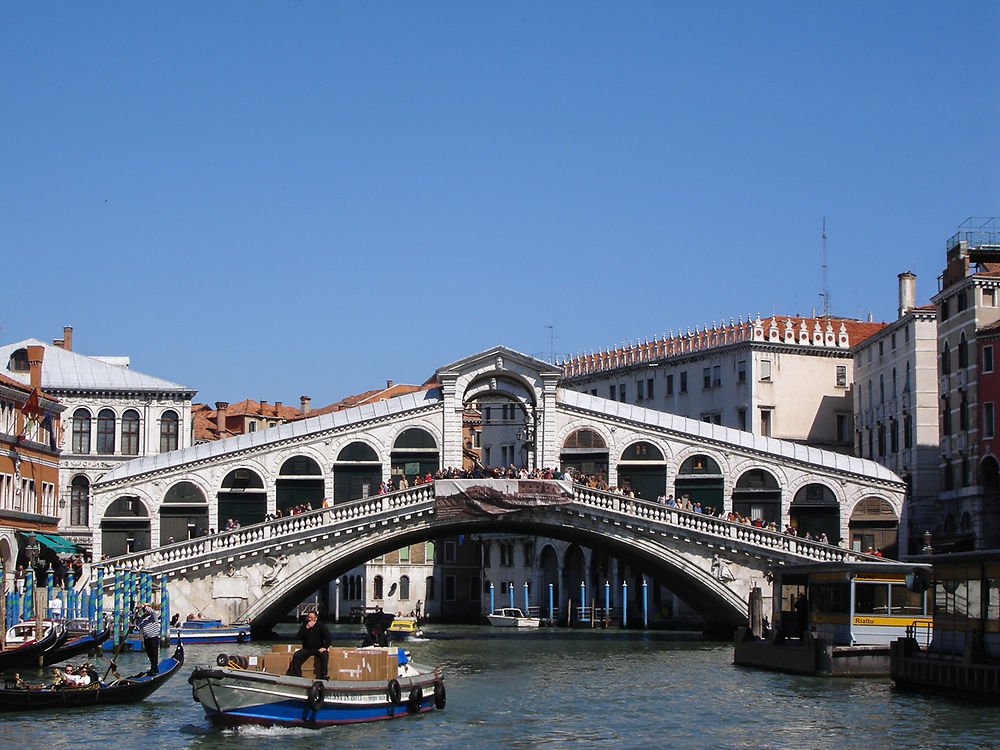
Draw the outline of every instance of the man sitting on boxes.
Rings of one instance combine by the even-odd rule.
[[[306,621],[299,629],[297,636],[301,641],[303,647],[295,652],[286,674],[292,676],[302,676],[302,665],[311,657],[315,657],[315,675],[317,679],[328,679],[328,651],[331,641],[330,636],[324,625],[320,623],[316,612],[309,612],[306,617]]]

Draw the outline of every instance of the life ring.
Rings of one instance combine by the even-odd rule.
[[[322,681],[317,680],[310,686],[307,694],[306,703],[309,709],[315,712],[321,708],[324,702],[325,696],[325,687]]]
[[[225,666],[229,663],[229,658],[228,654],[224,653],[217,654],[216,663],[217,666]]]
[[[401,688],[399,682],[393,679],[388,682],[387,689],[387,697],[391,706],[399,705],[401,700]]]
[[[413,714],[419,713],[421,709],[423,701],[423,692],[421,687],[416,686],[412,687],[407,700],[406,708],[408,713]]]
[[[437,709],[444,709],[446,704],[446,690],[443,682],[436,682],[434,685],[434,704]]]

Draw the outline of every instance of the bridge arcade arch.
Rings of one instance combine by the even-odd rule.
[[[162,545],[176,541],[191,539],[206,534],[209,528],[209,506],[204,491],[194,482],[186,480],[173,484],[167,491],[159,508],[159,543]]]
[[[275,490],[275,501],[277,510],[284,514],[294,507],[305,506],[312,509],[321,508],[325,495],[325,484],[319,463],[308,455],[296,454],[285,460],[280,468]]]
[[[218,495],[218,521],[221,527],[231,519],[243,526],[255,524],[263,521],[267,513],[267,495],[263,479],[257,471],[248,467],[242,467],[231,470],[223,480]]]
[[[433,476],[440,467],[440,454],[439,447],[432,433],[423,427],[407,427],[395,438],[390,459],[392,477],[405,476],[409,484],[413,485],[419,475],[422,478],[429,474]]]
[[[364,440],[354,440],[346,445],[338,452],[334,466],[334,504],[346,502],[350,500],[375,494],[382,480],[382,464],[376,449]]]
[[[123,495],[112,501],[106,510],[101,522],[102,549],[107,556],[122,555],[149,549],[151,545],[151,524],[147,506],[136,496]]]
[[[678,500],[686,496],[694,503],[700,503],[703,508],[716,508],[721,514],[727,506],[724,495],[724,477],[718,462],[708,454],[696,453],[685,458],[678,468],[674,481],[674,496]]]

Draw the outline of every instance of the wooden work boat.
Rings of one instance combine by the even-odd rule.
[[[0,711],[48,710],[103,705],[134,703],[143,700],[161,687],[179,671],[184,661],[183,647],[179,644],[172,656],[160,661],[158,674],[141,673],[137,675],[84,686],[30,686],[14,678],[6,678],[4,688],[0,689]]]

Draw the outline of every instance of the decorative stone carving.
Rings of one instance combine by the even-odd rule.
[[[278,556],[266,556],[264,560],[269,567],[262,575],[262,586],[271,586],[278,581],[281,570],[287,563],[288,559],[286,555],[280,555]]]

